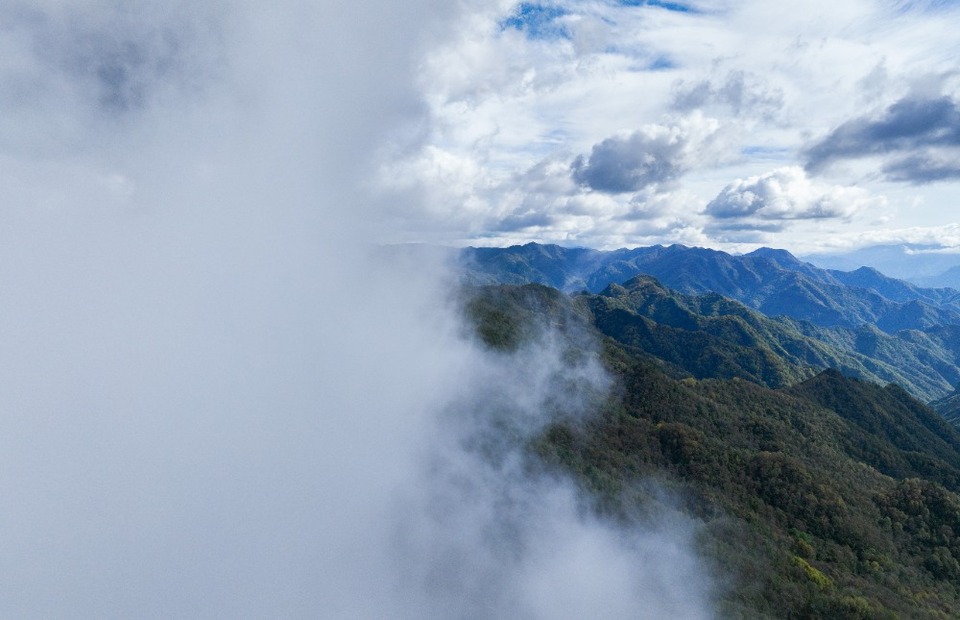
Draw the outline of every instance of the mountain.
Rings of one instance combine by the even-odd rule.
[[[536,283],[567,291],[586,288],[585,276],[600,266],[604,260],[604,252],[582,248],[565,248],[560,246],[529,243],[522,246],[513,246],[506,248],[465,248],[460,253],[458,266],[466,282],[473,284],[517,284]]]
[[[955,425],[960,425],[960,390],[955,390],[954,392],[940,399],[931,402],[930,406],[935,410],[948,422]]]
[[[802,258],[822,268],[849,271],[866,265],[871,266],[892,277],[903,279],[922,286],[948,286],[960,289],[960,281],[944,276],[946,272],[960,266],[960,254],[945,251],[939,246],[919,244],[896,244],[871,246],[845,253],[831,254],[813,254]]]
[[[721,251],[677,245],[624,249],[607,252],[530,243],[508,248],[467,248],[461,251],[459,264],[465,282],[518,284],[539,283],[565,291],[586,290],[599,293],[611,283],[621,283],[636,275],[652,275],[669,287],[685,294],[717,293],[737,300],[769,316],[782,315],[824,326],[858,327],[864,324],[875,325],[890,334],[905,329],[924,329],[943,324],[960,323],[960,293],[951,289],[926,289],[884,276],[878,272],[859,270],[850,273],[822,269],[801,261],[786,251],[764,248],[742,256],[735,256]]]
[[[923,286],[934,287],[950,287],[960,289],[960,266],[954,266],[936,275],[930,276],[915,277],[911,278],[916,283]]]
[[[882,386],[832,370],[816,371],[804,364],[804,357],[831,354],[824,344],[805,339],[786,322],[780,323],[719,295],[684,296],[649,278],[638,278],[596,294],[569,295],[541,285],[465,288],[460,297],[477,337],[495,352],[517,350],[549,333],[564,346],[563,359],[577,359],[597,350],[615,384],[588,420],[556,420],[529,444],[530,453],[547,475],[570,475],[586,496],[584,507],[624,525],[680,513],[697,524],[699,550],[721,582],[716,594],[719,618],[947,618],[960,617],[960,432],[897,385]],[[938,336],[944,343],[955,335],[948,330]]]
[[[960,300],[960,291],[950,288],[924,288],[903,280],[888,277],[871,267],[864,266],[855,270],[847,272],[835,270],[827,270],[836,280],[847,286],[871,290],[892,301],[904,303],[915,301],[924,301],[933,305],[948,304],[957,308]]]
[[[929,401],[947,394],[960,379],[960,369],[956,362],[958,354],[949,348],[960,344],[914,332],[890,335],[868,325],[857,328],[824,328],[783,317],[770,318],[739,303],[714,293],[692,296],[669,290],[650,276],[638,276],[620,285],[611,285],[598,295],[581,294],[576,299],[590,309],[596,329],[626,346],[642,350],[696,378],[743,378],[771,387],[789,385],[829,368],[840,369],[844,374],[882,384],[896,382],[918,398]]]
[[[758,348],[753,371],[738,375],[731,367],[731,375],[757,380],[750,372],[772,372],[781,379],[763,382],[771,387],[826,368],[838,368],[849,375],[880,383],[895,382],[926,403],[947,397],[960,380],[960,317],[960,292],[947,288],[925,288],[887,276],[867,266],[849,272],[823,269],[800,260],[785,250],[763,248],[742,256],[701,248],[655,246],[607,252],[534,244],[505,248],[466,248],[460,252],[458,266],[464,282],[478,284],[535,282],[570,292],[577,291],[606,295],[608,307],[621,295],[611,285],[622,285],[641,273],[655,276],[677,305],[699,313],[704,308],[694,297],[719,294],[747,306],[729,312],[756,326],[757,318],[745,318],[747,307],[775,322],[762,328],[773,352],[786,350],[786,341],[797,347],[798,337],[805,338],[802,353],[777,354],[761,363],[770,353]],[[683,352],[706,338],[717,339],[705,326],[699,333],[666,334],[679,326],[668,323],[644,331],[638,318],[633,316],[632,337],[645,337],[650,347],[653,341],[697,343],[674,348]],[[745,346],[731,342],[704,348],[723,358],[722,348]],[[657,317],[645,314],[647,306],[635,305],[624,310],[657,321]],[[774,371],[781,361],[806,371]],[[626,318],[626,314],[614,315],[604,325]],[[725,328],[730,328],[732,317],[725,318]],[[685,369],[698,377],[692,366]],[[739,351],[732,356],[747,358]]]

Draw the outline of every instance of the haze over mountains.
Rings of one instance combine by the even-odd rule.
[[[899,244],[870,246],[842,254],[820,254],[804,256],[803,259],[824,268],[849,271],[868,264],[889,276],[906,280],[919,286],[960,288],[960,253],[949,251],[940,246],[916,244]]]

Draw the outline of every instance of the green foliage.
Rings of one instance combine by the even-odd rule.
[[[935,579],[960,581],[960,498],[935,482],[919,479],[907,479],[889,491],[877,497],[876,501],[884,516],[888,518],[893,530],[922,560],[921,564]]]
[[[819,588],[822,590],[834,589],[834,585],[832,580],[821,572],[812,566],[804,559],[798,556],[793,556],[792,560],[795,565],[801,569],[810,580]],[[867,609],[870,608],[865,599],[860,598],[863,602]]]
[[[740,305],[717,296],[682,297],[646,279],[596,295],[566,296],[545,287],[484,287],[465,296],[465,307],[483,341],[493,348],[516,348],[550,327],[572,347],[592,347],[590,333],[617,384],[595,417],[583,424],[555,423],[530,445],[544,464],[569,472],[594,499],[597,510],[627,520],[652,511],[663,499],[643,483],[653,478],[679,498],[682,510],[703,522],[701,546],[725,581],[719,605],[724,618],[947,618],[960,616],[960,449],[960,433],[902,389],[850,378],[834,370],[818,373],[796,361],[830,352]]]

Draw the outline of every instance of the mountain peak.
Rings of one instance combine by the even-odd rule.
[[[769,259],[779,263],[794,264],[802,263],[799,259],[786,250],[767,247],[762,247],[745,255],[747,257],[756,257]]]

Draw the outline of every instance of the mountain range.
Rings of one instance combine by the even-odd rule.
[[[960,291],[948,288],[924,288],[886,276],[868,266],[849,272],[823,269],[799,260],[787,251],[765,248],[739,256],[716,250],[676,245],[605,251],[531,243],[507,248],[465,248],[459,253],[458,262],[465,279],[471,283],[542,284],[567,292],[579,290],[599,292],[612,283],[621,283],[636,275],[652,275],[668,287],[684,294],[717,293],[738,301],[769,316],[782,315],[824,326],[858,327],[869,323],[890,334],[905,329],[923,329],[939,325],[960,323]]]
[[[894,381],[923,402],[945,402],[960,380],[960,291],[948,288],[925,288],[887,276],[868,266],[849,271],[823,269],[800,260],[784,250],[765,248],[740,256],[714,250],[673,245],[606,251],[531,243],[507,248],[466,248],[457,252],[456,263],[462,281],[468,285],[537,283],[563,291],[599,294],[603,299],[592,302],[600,321],[631,321],[630,337],[644,339],[645,347],[664,342],[681,352],[697,348],[691,342],[707,339],[716,344],[725,338],[724,347],[740,347],[731,357],[744,360],[743,351],[749,350],[754,368],[739,375],[754,380],[758,371],[770,374],[762,383],[773,388],[830,367],[849,375],[883,384]],[[644,328],[642,318],[659,321],[657,329]]]
[[[893,245],[878,245],[838,254],[816,254],[806,255],[803,259],[824,268],[849,271],[864,265],[869,265],[890,276],[906,280],[919,286],[960,288],[960,253],[948,251],[939,246],[931,245],[902,243]]]

